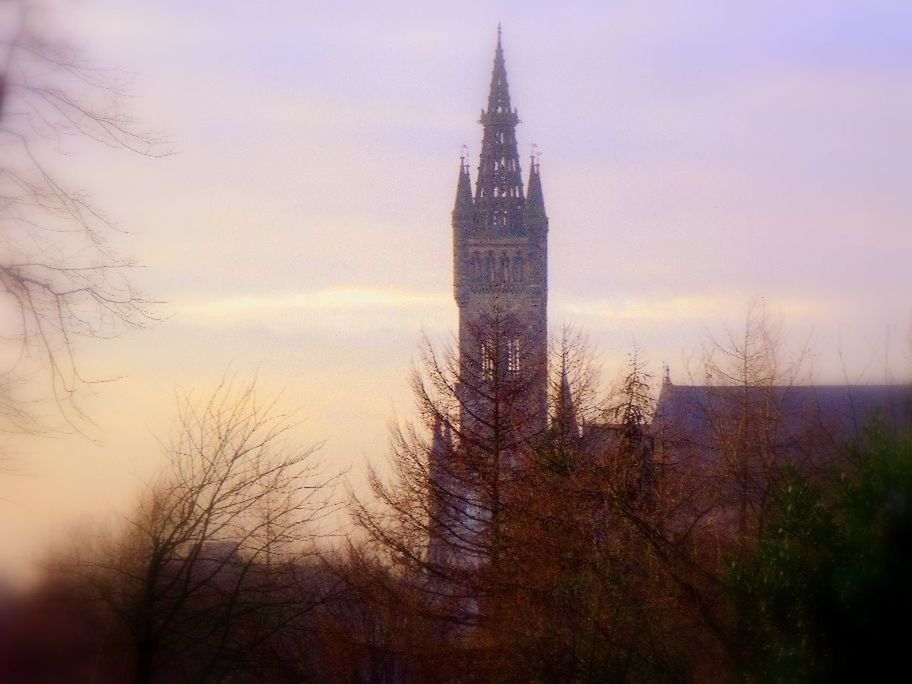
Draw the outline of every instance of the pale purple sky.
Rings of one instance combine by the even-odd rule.
[[[305,441],[327,440],[324,460],[339,468],[385,457],[388,419],[412,409],[405,379],[423,331],[442,341],[457,319],[451,292],[451,213],[460,146],[468,144],[474,173],[481,134],[477,115],[486,98],[497,22],[502,22],[511,93],[523,123],[517,131],[525,167],[531,143],[539,145],[550,232],[550,320],[582,327],[600,350],[606,381],[613,379],[635,339],[656,372],[664,360],[683,383],[684,359],[726,324],[737,327],[752,300],[764,297],[771,312],[783,315],[791,349],[813,336],[815,370],[823,381],[842,381],[842,355],[851,379],[882,380],[884,340],[891,331],[894,368],[908,367],[912,238],[912,5],[902,1],[591,2],[560,10],[545,2],[378,3],[374,4],[157,0],[64,2],[57,24],[96,61],[132,74],[131,110],[146,126],[167,133],[176,154],[156,161],[98,149],[79,149],[66,170],[131,234],[118,242],[145,267],[136,276],[148,294],[166,300],[169,319],[154,328],[83,348],[89,373],[127,376],[88,399],[103,447],[76,438],[22,443],[20,464],[29,475],[0,482],[2,565],[23,565],[67,520],[116,514],[133,501],[140,482],[160,464],[154,435],[167,429],[175,386],[210,388],[229,366],[241,377],[257,372],[267,389],[284,387],[287,403],[301,406]]]

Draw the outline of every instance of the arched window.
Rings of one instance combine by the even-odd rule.
[[[501,282],[509,282],[510,278],[510,259],[506,252],[501,254],[500,263],[499,277]]]
[[[493,279],[496,262],[495,257],[493,251],[488,251],[485,262],[485,269],[484,276],[485,280],[489,282]]]
[[[517,254],[513,259],[513,281],[520,283],[524,281],[524,264],[522,254]]]
[[[520,343],[518,338],[513,338],[507,342],[507,369],[509,373],[515,374],[520,371]]]
[[[480,346],[481,366],[482,375],[483,379],[490,381],[494,379],[495,359],[495,350],[493,346],[486,343],[482,342]]]
[[[472,253],[470,261],[470,272],[471,276],[477,278],[480,274],[480,256],[478,250]]]

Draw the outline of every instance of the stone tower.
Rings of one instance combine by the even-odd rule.
[[[463,376],[479,380],[464,388],[463,407],[488,401],[477,385],[496,378],[509,379],[519,394],[510,404],[522,416],[523,432],[529,437],[547,428],[547,243],[548,221],[545,213],[539,167],[534,156],[530,164],[528,195],[524,193],[516,137],[518,114],[511,103],[499,26],[487,108],[480,113],[483,135],[474,196],[466,158],[461,159],[452,221],[454,248],[454,294],[459,310],[459,356]],[[470,412],[463,409],[463,427]]]

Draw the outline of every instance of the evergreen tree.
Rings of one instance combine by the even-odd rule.
[[[732,563],[729,574],[729,587],[739,612],[745,646],[743,663],[746,671],[765,679],[784,681],[868,679],[877,673],[893,673],[905,665],[908,630],[906,626],[912,602],[912,436],[897,439],[876,426],[864,442],[850,447],[845,463],[817,481],[792,469],[775,498],[775,513],[752,555]]]

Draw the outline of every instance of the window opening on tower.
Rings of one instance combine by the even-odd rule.
[[[518,373],[520,370],[520,343],[518,338],[513,338],[507,342],[507,369],[509,373],[514,374]]]
[[[492,345],[482,342],[481,345],[481,367],[483,380],[490,381],[494,380],[495,358],[496,351]]]

